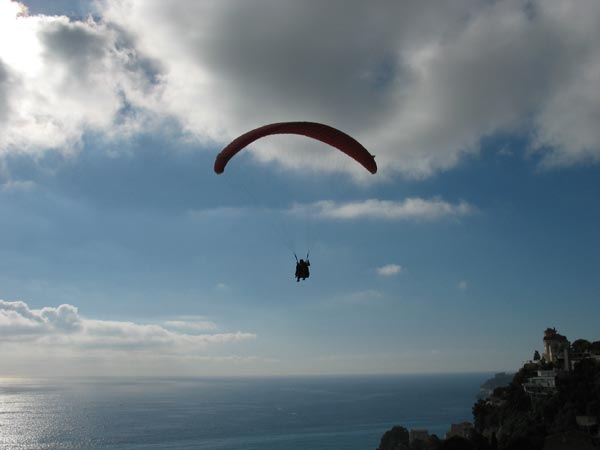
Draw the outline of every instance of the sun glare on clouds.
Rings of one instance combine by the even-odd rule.
[[[42,19],[38,17],[34,18],[28,17],[28,12],[26,7],[19,3],[0,0],[0,50],[1,62],[9,66],[19,74],[27,74],[33,77],[41,68],[43,63],[40,59],[42,47],[35,35],[37,24]]]

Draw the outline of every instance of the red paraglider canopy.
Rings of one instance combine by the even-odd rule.
[[[311,122],[283,122],[269,124],[250,131],[238,137],[229,144],[217,155],[214,166],[214,170],[218,175],[224,172],[225,167],[231,158],[241,150],[256,140],[269,135],[280,134],[294,134],[306,136],[320,141],[330,145],[338,149],[354,159],[374,175],[377,171],[377,166],[373,155],[357,141],[347,134],[330,126],[323,124]]]

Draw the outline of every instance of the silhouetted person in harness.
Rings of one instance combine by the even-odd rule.
[[[308,259],[308,253],[306,261],[302,259],[298,260],[296,256],[296,260],[297,262],[296,264],[295,277],[297,278],[297,282],[299,282],[301,277],[303,281],[304,280],[310,276],[309,265],[310,267],[310,262]]]

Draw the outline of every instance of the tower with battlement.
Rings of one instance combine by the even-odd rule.
[[[547,362],[555,364],[558,367],[562,367],[566,370],[569,370],[570,366],[569,361],[569,353],[570,343],[566,337],[558,333],[555,328],[548,328],[545,330],[543,339],[544,347],[543,359]]]

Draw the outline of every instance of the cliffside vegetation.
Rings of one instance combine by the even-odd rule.
[[[524,365],[516,374],[508,387],[495,389],[492,398],[478,401],[473,408],[474,425],[475,431],[489,437],[496,435],[499,450],[518,448],[527,449],[542,449],[545,439],[553,435],[569,433],[576,434],[586,431],[590,434],[597,430],[597,426],[586,430],[577,424],[577,416],[585,416],[596,418],[600,417],[600,363],[593,359],[582,359],[571,372],[559,372],[556,379],[556,389],[541,395],[530,395],[525,392],[523,385],[528,379],[535,376],[540,366],[532,363]],[[551,368],[548,364],[544,369]]]
[[[495,388],[489,397],[477,401],[473,407],[474,426],[468,437],[454,437],[443,440],[434,435],[424,440],[409,441],[409,431],[398,425],[385,433],[377,450],[566,450],[590,450],[600,448],[600,360],[595,356],[600,350],[600,342],[592,343],[581,339],[572,343],[571,352],[586,355],[577,362],[572,371],[556,370],[556,377],[550,376],[554,382],[541,391],[533,393],[526,392],[524,385],[537,376],[539,370],[553,370],[553,365],[542,360],[526,363],[513,377],[507,386]]]

